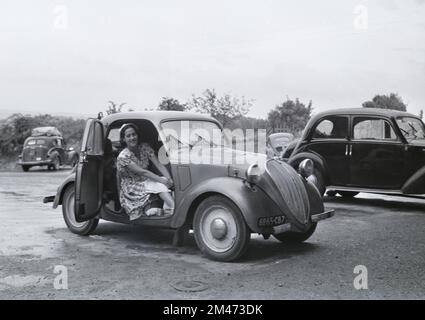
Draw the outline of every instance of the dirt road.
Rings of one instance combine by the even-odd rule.
[[[321,222],[315,234],[305,243],[298,245],[285,245],[274,239],[264,240],[261,236],[253,235],[249,251],[242,261],[235,263],[212,262],[201,255],[191,234],[188,245],[182,248],[171,247],[172,231],[145,228],[102,222],[93,236],[81,237],[70,233],[63,222],[61,209],[51,210],[51,204],[42,204],[42,197],[54,194],[58,185],[70,171],[49,172],[34,169],[29,172],[0,172],[0,299],[90,299],[94,298],[129,299],[335,299],[402,298],[425,299],[425,201],[375,195],[361,195],[349,201],[338,197],[326,199],[326,207],[337,210],[334,218]],[[356,290],[353,284],[356,275],[353,270],[359,265],[367,267],[360,274],[367,277],[367,289]]]

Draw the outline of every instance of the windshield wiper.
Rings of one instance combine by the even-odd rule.
[[[200,138],[201,139],[196,142],[192,144],[192,148],[201,141],[203,140],[204,141],[210,145],[210,147],[218,146],[217,144],[205,138],[197,133],[194,134]]]
[[[168,141],[171,138],[173,138],[179,145],[188,146],[191,150],[193,147],[194,146],[188,143],[183,142],[176,137],[170,134],[170,135],[167,136]]]

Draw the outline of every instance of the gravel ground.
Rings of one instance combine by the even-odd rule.
[[[222,263],[210,261],[199,253],[192,235],[185,247],[177,248],[171,245],[173,231],[101,222],[94,235],[87,237],[80,237],[68,231],[63,221],[61,209],[52,210],[51,205],[42,204],[42,197],[55,194],[57,187],[70,170],[53,172],[32,168],[30,172],[0,172],[0,299],[229,299],[424,299],[425,295],[425,200],[362,194],[351,200],[338,197],[326,199],[326,207],[336,209],[336,216],[320,223],[314,235],[305,243],[297,245],[285,245],[274,239],[264,240],[261,236],[253,235],[249,251],[243,260],[236,263]],[[354,289],[354,267],[361,264],[367,268],[368,290]],[[65,276],[60,266],[66,266],[68,278],[68,289],[54,289],[56,276]]]

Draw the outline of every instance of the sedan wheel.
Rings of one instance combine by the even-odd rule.
[[[64,193],[62,205],[63,215],[64,220],[67,226],[71,232],[81,235],[88,235],[94,231],[98,224],[99,219],[93,219],[83,222],[77,222],[75,218],[75,189],[74,185],[69,185]]]
[[[324,181],[323,175],[321,171],[319,169],[315,168],[313,174],[308,177],[307,180],[314,184],[318,190],[321,196],[322,196],[325,194],[326,188]]]
[[[244,220],[242,215],[238,207],[233,202],[226,198],[221,196],[213,196],[204,200],[199,206],[196,211],[193,224],[194,227],[195,239],[200,250],[210,258],[219,261],[232,261],[237,259],[244,254],[248,246],[250,238],[250,231]]]
[[[341,196],[346,198],[350,198],[354,197],[359,194],[359,192],[349,191],[337,191],[340,196],[341,194]]]

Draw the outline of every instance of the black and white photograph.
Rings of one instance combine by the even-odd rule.
[[[165,305],[156,311],[164,320],[182,316],[189,318],[215,318],[234,315],[263,316],[267,311],[260,301],[281,300],[425,300],[425,60],[425,0],[330,0],[198,1],[0,0],[0,300],[161,300]],[[211,301],[203,307],[196,306],[196,301]]]

